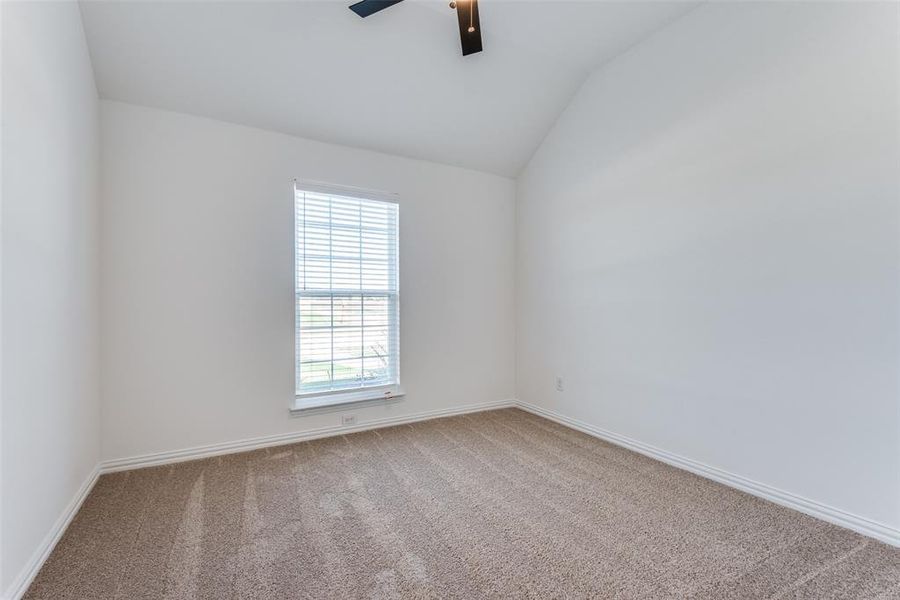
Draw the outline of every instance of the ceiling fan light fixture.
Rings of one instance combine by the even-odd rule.
[[[456,10],[461,44],[462,55],[465,56],[483,51],[478,6],[478,0],[449,0],[449,7]],[[403,0],[358,0],[348,8],[360,17],[365,18],[397,4]],[[466,16],[465,8],[469,8]]]

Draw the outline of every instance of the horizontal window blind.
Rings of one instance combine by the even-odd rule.
[[[295,293],[296,393],[301,395],[397,385],[399,377],[398,208],[397,203],[362,197],[362,192],[348,191],[345,195],[303,187],[299,183],[295,188]]]

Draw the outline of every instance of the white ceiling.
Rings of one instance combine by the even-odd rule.
[[[81,8],[99,91],[104,98],[184,112],[325,141],[514,176],[519,172],[590,71],[693,7],[697,3],[670,2],[538,1],[480,0],[484,53],[461,57],[455,13],[444,2],[408,0],[363,20],[346,8],[352,1],[239,2],[210,0],[190,2],[82,0]]]

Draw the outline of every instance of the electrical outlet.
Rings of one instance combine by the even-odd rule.
[[[556,390],[560,392],[564,390],[563,378],[557,375],[556,380]]]
[[[342,415],[341,422],[343,426],[352,426],[356,424],[356,416],[352,414],[347,415]]]

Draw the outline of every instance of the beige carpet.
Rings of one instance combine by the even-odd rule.
[[[720,600],[735,598],[900,598],[900,550],[711,482],[514,409],[443,419],[241,454],[103,476],[29,590],[27,599],[254,598],[699,598]]]

